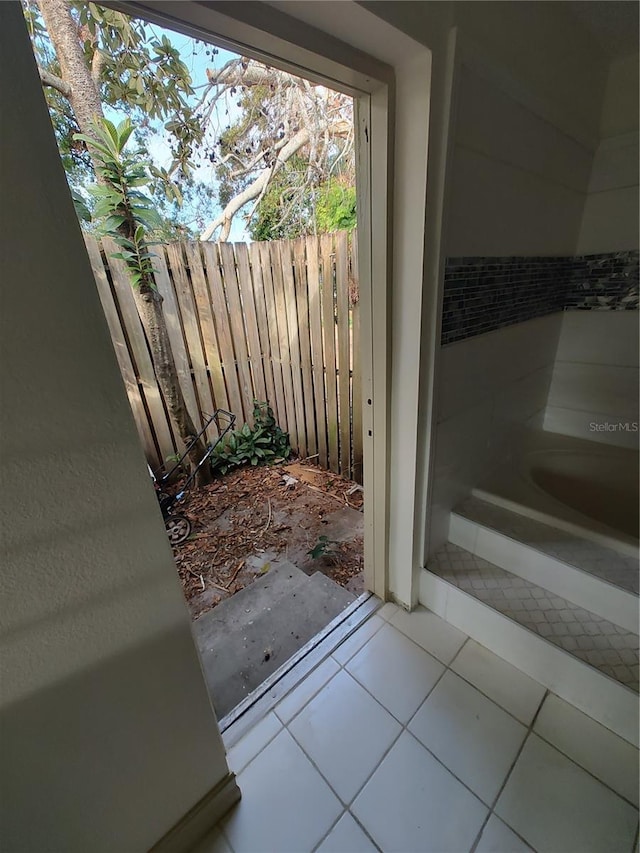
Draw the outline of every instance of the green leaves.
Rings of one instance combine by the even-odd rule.
[[[325,535],[320,535],[314,547],[306,553],[313,559],[318,559],[324,557],[335,559],[338,554],[337,548],[338,544],[335,540],[331,540]]]
[[[238,430],[232,432],[215,448],[211,457],[213,470],[224,474],[232,468],[248,464],[255,466],[280,459],[287,459],[291,452],[288,437],[277,424],[272,411],[268,404],[254,401],[254,425],[253,429],[246,423]]]
[[[92,218],[91,212],[85,200],[78,191],[71,189],[71,194],[78,219],[82,222],[91,222]]]
[[[171,140],[177,162],[187,172],[191,169],[195,147],[201,143],[204,135],[203,119],[194,115],[189,103],[195,92],[189,68],[181,56],[181,51],[166,34],[158,35],[155,27],[147,22],[85,0],[70,0],[71,13],[77,28],[77,37],[87,65],[99,73],[97,84],[103,104],[118,110],[124,110],[135,119],[133,127],[140,128],[148,119],[166,121],[178,118],[179,125]],[[69,164],[85,179],[90,166],[80,147],[74,145],[73,138],[78,126],[67,98],[47,88],[46,95],[61,153],[69,158]],[[23,0],[24,11],[39,66],[61,77],[58,58],[35,0]]]
[[[99,220],[99,232],[109,236],[117,243],[121,250],[112,256],[127,264],[131,282],[134,287],[145,285],[154,289],[153,268],[153,253],[149,252],[145,232],[154,228],[160,221],[152,201],[137,188],[150,182],[146,167],[137,156],[128,154],[125,150],[134,130],[129,118],[116,125],[104,117],[94,123],[94,134],[90,136],[77,133],[76,138],[85,142],[92,152],[97,175],[100,181],[89,190],[95,200],[94,219]]]

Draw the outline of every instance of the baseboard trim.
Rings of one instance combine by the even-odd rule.
[[[241,797],[241,792],[237,784],[235,774],[231,771],[190,810],[177,822],[171,830],[152,847],[150,853],[186,853],[216,825],[219,821]]]

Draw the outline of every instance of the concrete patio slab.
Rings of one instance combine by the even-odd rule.
[[[207,684],[218,718],[222,718],[351,603],[355,596],[318,571],[310,577],[288,561],[273,560],[266,574],[195,621],[193,630],[200,653]]]

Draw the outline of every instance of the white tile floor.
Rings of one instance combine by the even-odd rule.
[[[631,853],[638,848],[638,751],[431,613],[421,609],[408,615],[387,604],[303,681],[229,751],[229,765],[236,771],[243,798],[215,831],[198,845],[196,853],[357,853],[375,850],[404,853],[516,853],[533,850],[542,853]]]

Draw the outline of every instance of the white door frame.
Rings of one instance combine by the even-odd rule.
[[[312,27],[295,20],[295,31],[290,27],[294,19],[260,3],[199,3],[188,0],[144,0],[140,3],[115,0],[105,5],[200,39],[213,41],[217,45],[326,85],[353,96],[355,103],[359,272],[360,276],[363,463],[365,489],[364,520],[364,565],[365,587],[385,601],[388,593],[389,515],[389,386],[390,340],[389,296],[392,252],[391,231],[392,110],[394,77],[392,68]]]

